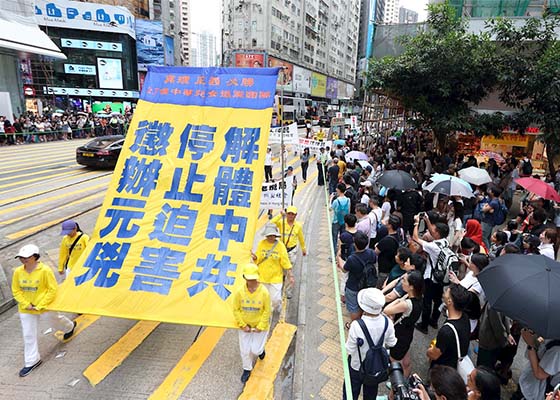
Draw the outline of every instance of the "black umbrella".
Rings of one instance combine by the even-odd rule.
[[[404,171],[398,170],[386,170],[376,181],[381,185],[389,189],[396,189],[403,190],[414,189],[418,187],[418,184],[410,174]]]
[[[541,255],[529,255],[507,254],[496,259],[477,276],[492,308],[503,313],[547,339],[560,339],[560,320],[559,316],[560,304],[560,296],[558,292],[560,285],[560,263]]]

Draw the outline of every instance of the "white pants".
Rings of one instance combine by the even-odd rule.
[[[265,283],[263,284],[269,292],[271,303],[271,307],[272,311],[280,312],[282,307],[282,289],[283,283]]]
[[[66,333],[71,331],[74,325],[72,321],[66,317],[56,312],[46,312],[42,314],[19,313],[22,327],[24,342],[24,355],[25,367],[29,367],[35,365],[40,359],[38,344],[38,327],[40,318],[47,319],[51,326]]]
[[[250,371],[253,369],[253,365],[256,359],[264,350],[269,331],[253,332],[244,332],[243,330],[239,330],[239,343],[243,369]]]
[[[288,256],[293,268],[295,268],[297,260],[298,252],[298,246],[296,246],[292,251],[288,252]]]

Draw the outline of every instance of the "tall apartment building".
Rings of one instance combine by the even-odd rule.
[[[191,65],[197,67],[204,67],[217,66],[216,38],[215,35],[207,31],[202,31],[202,33],[194,34],[191,58]]]
[[[384,24],[395,24],[399,23],[399,0],[385,0],[385,5],[383,21]]]
[[[338,91],[338,96],[345,83],[354,84],[356,77],[356,72],[360,9],[360,0],[222,0],[223,9],[223,32],[222,40],[223,66],[262,66],[266,61],[269,66],[289,63],[294,70],[293,75],[294,82],[309,72],[309,79],[314,85],[318,80],[321,88],[326,87],[330,78],[331,96]],[[350,90],[344,89],[343,97],[352,97]],[[323,89],[314,91],[324,95],[315,97],[325,97]],[[292,88],[295,93],[300,91],[296,84]],[[300,73],[298,68],[306,70]],[[314,79],[312,73],[318,74]]]
[[[180,49],[181,65],[190,65],[190,51],[191,47],[190,28],[190,0],[177,0],[179,3],[180,14],[179,15],[179,32],[178,34],[180,38]]]
[[[546,8],[554,8],[553,2],[545,0],[537,0],[515,1],[506,2],[498,0],[487,0],[483,2],[476,0],[450,0],[450,4],[463,16],[469,18],[486,18],[502,16],[507,17],[541,16]],[[446,0],[430,0],[430,4],[442,3]]]
[[[418,13],[412,10],[408,9],[404,7],[400,7],[399,10],[399,23],[402,24],[406,24],[417,23],[418,21]]]

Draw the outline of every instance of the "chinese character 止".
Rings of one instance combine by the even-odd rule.
[[[156,217],[154,224],[154,230],[148,235],[151,240],[155,239],[165,243],[185,245],[189,245],[198,213],[198,211],[189,209],[188,205],[183,204],[178,208],[173,208],[168,204],[164,204],[160,213]]]
[[[244,159],[247,164],[252,164],[252,161],[258,158],[259,145],[256,144],[260,137],[260,128],[243,128],[231,127],[225,135],[226,144],[225,147],[224,152],[221,157],[222,161],[225,161],[230,156],[233,162],[237,162],[241,159]]]
[[[247,218],[245,217],[235,216],[233,210],[227,209],[224,215],[211,214],[210,217],[208,227],[204,238],[210,239],[219,238],[219,251],[226,251],[230,240],[233,240],[240,243],[244,241],[247,224]],[[221,229],[219,229],[219,225],[221,225]]]
[[[97,242],[85,262],[84,267],[89,270],[82,275],[75,277],[75,284],[78,286],[96,277],[94,284],[97,287],[113,287],[117,282],[120,275],[115,272],[111,272],[111,270],[120,270],[130,248],[130,243],[101,243]]]
[[[205,182],[206,176],[205,174],[197,174],[198,163],[195,163],[190,164],[188,174],[183,191],[179,193],[179,187],[183,172],[183,168],[176,168],[174,172],[172,183],[169,191],[165,192],[164,197],[166,199],[189,201],[200,203],[202,200],[202,194],[192,192],[193,184],[197,182],[201,183]]]
[[[229,198],[228,205],[232,206],[247,207],[251,207],[250,198],[252,190],[253,176],[253,172],[248,168],[241,168],[236,170],[232,167],[227,167],[221,166],[214,182],[214,188],[215,188],[213,200],[214,205],[220,204],[225,206]]]
[[[214,147],[214,134],[216,131],[216,127],[211,127],[207,125],[193,125],[189,123],[182,132],[181,137],[181,145],[177,157],[182,159],[184,156],[186,148],[192,153],[192,160],[200,160],[204,154],[211,152]]]
[[[231,291],[225,287],[226,285],[230,286],[234,284],[235,278],[231,276],[228,276],[228,272],[234,273],[236,269],[236,264],[231,264],[229,256],[224,256],[220,261],[216,260],[214,254],[208,254],[207,259],[198,259],[197,264],[197,268],[202,268],[202,272],[193,271],[190,280],[199,282],[187,289],[187,290],[191,297],[199,293],[203,290],[208,287],[208,283],[214,283],[213,289],[224,301],[230,296]]]
[[[173,280],[179,279],[180,274],[178,271],[178,265],[184,262],[185,253],[180,251],[175,251],[166,247],[158,248],[144,247],[142,252],[140,265],[135,267],[133,271],[136,275],[130,288],[131,291],[142,291],[158,293],[164,295],[169,294]]]
[[[117,189],[117,192],[122,192],[123,190],[128,193],[137,194],[141,191],[141,196],[145,197],[149,196],[151,191],[156,187],[159,174],[162,165],[160,160],[156,159],[149,162],[144,158],[138,159],[135,155],[125,160],[125,164],[119,182]]]
[[[130,150],[134,152],[138,151],[142,155],[154,156],[158,155],[162,156],[166,154],[166,150],[169,144],[169,139],[174,129],[168,122],[162,123],[156,120],[151,122],[146,120],[139,121],[138,128],[135,132],[135,140]]]
[[[104,216],[111,219],[106,227],[100,230],[99,234],[101,238],[105,237],[115,229],[121,221],[117,234],[117,238],[130,238],[135,236],[140,227],[133,223],[131,225],[131,220],[136,219],[141,220],[144,216],[145,212],[126,209],[122,210],[123,209],[108,208]],[[114,206],[118,206],[141,209],[145,206],[146,202],[142,200],[138,200],[121,198],[114,198],[112,204]]]

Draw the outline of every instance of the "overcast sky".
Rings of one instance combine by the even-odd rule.
[[[426,12],[428,1],[426,0],[400,0],[400,6],[403,7],[413,10],[419,13],[419,21],[423,21],[426,19],[427,15],[427,10]]]

